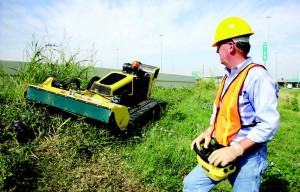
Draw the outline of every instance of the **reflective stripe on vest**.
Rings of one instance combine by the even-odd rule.
[[[242,125],[241,119],[239,111],[239,94],[243,86],[244,82],[249,70],[254,67],[258,66],[259,67],[264,67],[256,64],[250,64],[240,72],[230,84],[225,92],[221,98],[224,87],[225,82],[227,78],[227,76],[224,77],[221,84],[216,96],[215,103],[217,110],[213,125],[212,126],[213,130],[215,130],[215,137],[218,143],[224,146],[228,146],[228,145],[237,134],[240,129],[241,129]]]

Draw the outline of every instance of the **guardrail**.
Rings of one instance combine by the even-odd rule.
[[[165,87],[172,87],[176,88],[185,87],[192,87],[195,85],[196,81],[194,77],[192,76],[186,76],[182,75],[172,74],[159,73],[156,83],[156,85],[162,86]],[[15,69],[17,69],[21,67],[21,66],[25,64],[25,62],[13,61],[8,61],[0,60],[0,67],[2,64],[4,71],[12,75],[15,75],[16,73]],[[112,71],[120,71],[120,69],[104,68],[99,68],[95,67],[95,74],[99,76],[100,77],[102,77]]]

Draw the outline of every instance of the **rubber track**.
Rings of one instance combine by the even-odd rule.
[[[163,109],[166,105],[164,102],[155,100],[145,100],[137,105],[136,107],[132,108],[129,109],[130,117],[128,128],[130,129],[135,128],[133,129],[139,128],[142,126],[143,126],[149,122],[157,120],[160,116],[161,113]]]

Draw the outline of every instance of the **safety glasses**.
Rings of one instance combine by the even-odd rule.
[[[217,54],[219,51],[220,47],[224,44],[231,44],[235,42],[229,41],[221,41],[217,44],[216,48],[217,46]]]

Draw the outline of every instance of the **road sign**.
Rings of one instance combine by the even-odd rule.
[[[197,79],[199,78],[198,71],[192,71],[192,76],[196,77],[194,78]]]
[[[263,42],[263,46],[262,59],[264,62],[268,60],[268,47],[267,42]]]

